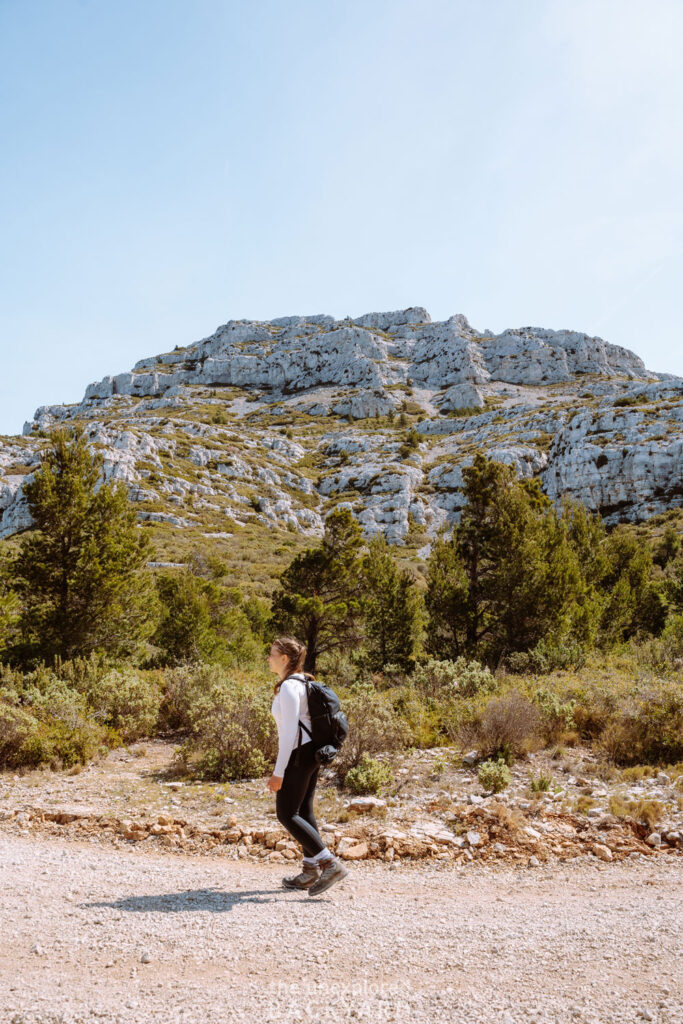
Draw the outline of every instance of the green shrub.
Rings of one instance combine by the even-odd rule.
[[[188,769],[195,760],[194,768],[201,777],[223,781],[262,776],[272,765],[277,753],[277,733],[271,712],[272,692],[268,687],[256,687],[224,675],[212,684],[206,693],[195,692],[195,698],[187,709],[191,735],[180,749],[179,757]]]
[[[666,674],[673,672],[680,673],[683,669],[683,613],[670,615],[660,636],[652,638],[640,644],[634,644],[634,652],[637,660],[640,664]]]
[[[393,780],[393,773],[388,765],[364,753],[359,763],[347,771],[343,783],[353,792],[357,794],[377,794]]]
[[[417,665],[412,677],[412,682],[425,696],[437,698],[445,696],[457,695],[471,697],[481,693],[493,693],[497,686],[497,681],[488,668],[475,660],[468,660],[462,656],[454,660],[439,660],[431,658]]]
[[[657,685],[642,685],[634,692],[612,713],[596,743],[614,762],[621,765],[671,763],[683,759],[683,690],[678,682],[672,681],[662,681]]]
[[[541,688],[534,693],[533,700],[541,712],[542,718],[541,729],[545,736],[547,742],[553,742],[566,732],[575,728],[574,713],[577,702],[573,699],[563,702],[559,696],[547,688]]]
[[[535,778],[532,774],[529,778],[529,786],[532,792],[548,792],[553,782],[552,776],[547,775],[542,772]]]
[[[110,735],[107,729],[96,720],[83,695],[52,675],[44,667],[21,678],[14,678],[14,691],[4,685],[0,701],[0,763],[7,767],[34,766],[48,762],[53,768],[68,767],[78,763],[84,763],[96,754],[119,741],[115,735]],[[2,682],[7,683],[7,675]]]
[[[440,745],[449,735],[447,724],[449,720],[450,704],[445,701],[438,701],[423,697],[413,685],[397,685],[384,692],[391,703],[395,712],[405,724],[409,734],[408,744],[417,748],[429,748]]]
[[[395,750],[405,746],[410,742],[410,729],[395,709],[387,693],[377,691],[371,683],[359,681],[339,696],[349,723],[349,733],[337,757],[333,763],[338,777],[344,778],[349,769],[359,765],[364,754],[371,755],[388,750]]]
[[[481,763],[478,770],[478,779],[480,783],[485,789],[494,793],[499,793],[506,789],[510,784],[512,780],[511,774],[502,756],[496,760],[487,760]]]
[[[38,724],[35,718],[22,708],[13,706],[0,699],[0,768],[15,768],[28,763],[33,763],[26,755],[32,738],[37,730]]]
[[[192,708],[209,694],[215,685],[222,685],[226,678],[226,669],[217,664],[189,664],[165,669],[163,673],[163,684],[164,690],[159,713],[159,727],[161,731],[190,731],[192,727]]]
[[[526,673],[547,674],[555,670],[578,670],[585,665],[587,658],[587,652],[585,646],[576,640],[566,639],[553,641],[547,638],[543,638],[529,651],[512,652],[507,656],[506,665],[510,672],[522,674]]]
[[[116,730],[126,742],[155,734],[156,730],[162,696],[160,687],[156,679],[140,673],[129,667],[114,669],[96,679],[89,679],[86,696],[97,717],[105,724]]]

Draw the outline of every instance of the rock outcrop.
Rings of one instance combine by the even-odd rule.
[[[391,542],[400,542],[412,528],[424,531],[426,545],[440,527],[458,520],[462,506],[462,470],[478,450],[514,466],[522,476],[538,475],[546,492],[556,501],[567,492],[613,521],[642,519],[683,501],[683,378],[650,372],[634,352],[580,332],[527,327],[496,333],[475,330],[462,313],[436,323],[422,306],[339,321],[328,315],[282,317],[271,321],[229,321],[208,337],[180,349],[141,359],[133,368],[89,385],[81,402],[70,406],[40,406],[20,437],[0,440],[0,537],[7,537],[31,525],[22,485],[39,464],[44,432],[60,422],[80,422],[104,457],[104,479],[122,480],[139,506],[140,518],[216,535],[251,521],[320,536],[327,509],[340,503],[351,508],[368,536],[382,530]],[[421,443],[406,450],[402,444],[408,425],[417,428]]]

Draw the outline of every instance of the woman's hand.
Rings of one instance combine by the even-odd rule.
[[[271,792],[275,792],[279,790],[282,786],[283,778],[272,775],[268,781],[267,787]]]

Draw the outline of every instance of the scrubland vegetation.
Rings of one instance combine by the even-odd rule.
[[[295,555],[279,576],[275,590],[260,597],[237,586],[220,557],[196,549],[183,570],[151,571],[153,550],[122,488],[108,483],[95,489],[100,465],[79,435],[56,430],[51,453],[26,489],[36,528],[0,548],[0,768],[16,770],[44,765],[59,769],[81,764],[111,747],[158,735],[178,737],[183,770],[202,778],[224,780],[260,776],[271,770],[278,744],[270,709],[273,681],[265,660],[274,635],[292,633],[308,646],[306,668],[338,690],[350,722],[350,735],[334,765],[339,781],[355,792],[379,792],[387,780],[387,766],[377,756],[384,751],[437,746],[478,749],[482,784],[494,791],[505,788],[507,767],[524,754],[548,746],[557,752],[584,742],[620,769],[676,765],[683,760],[683,551],[679,534],[670,526],[656,540],[627,525],[608,531],[600,519],[568,499],[557,511],[534,480],[518,480],[510,468],[478,456],[464,473],[467,504],[451,535],[438,536],[421,574],[412,570],[382,536],[366,541],[348,508],[330,512],[321,541]]]

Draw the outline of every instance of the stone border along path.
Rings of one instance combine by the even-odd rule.
[[[456,869],[447,861],[353,863],[348,878],[318,898],[281,889],[283,864],[167,853],[138,843],[125,850],[72,838],[65,829],[61,838],[0,833],[0,1024],[219,1024],[315,1024],[343,1022],[417,1024],[450,1019],[459,1024],[679,1024],[683,1019],[683,974],[682,969],[683,899],[679,856],[656,856],[605,865],[596,859],[531,868],[485,863]]]
[[[683,853],[683,836],[679,831],[657,833],[630,818],[620,819],[608,813],[596,818],[542,809],[532,818],[513,812],[506,806],[490,799],[485,806],[456,804],[453,811],[462,832],[458,835],[434,819],[396,825],[358,818],[344,827],[321,826],[321,833],[329,848],[346,860],[443,860],[459,865],[472,861],[482,862],[499,861],[536,865],[547,860],[566,861],[587,854],[606,862],[622,860],[626,857],[679,856]],[[280,862],[300,860],[300,848],[281,826],[240,824],[233,813],[222,827],[206,828],[167,813],[148,819],[121,819],[76,805],[57,808],[0,809],[0,834],[7,831],[21,835],[58,835],[65,832],[74,837],[119,844],[159,844],[165,849]],[[425,804],[427,810],[439,803],[438,798]]]

